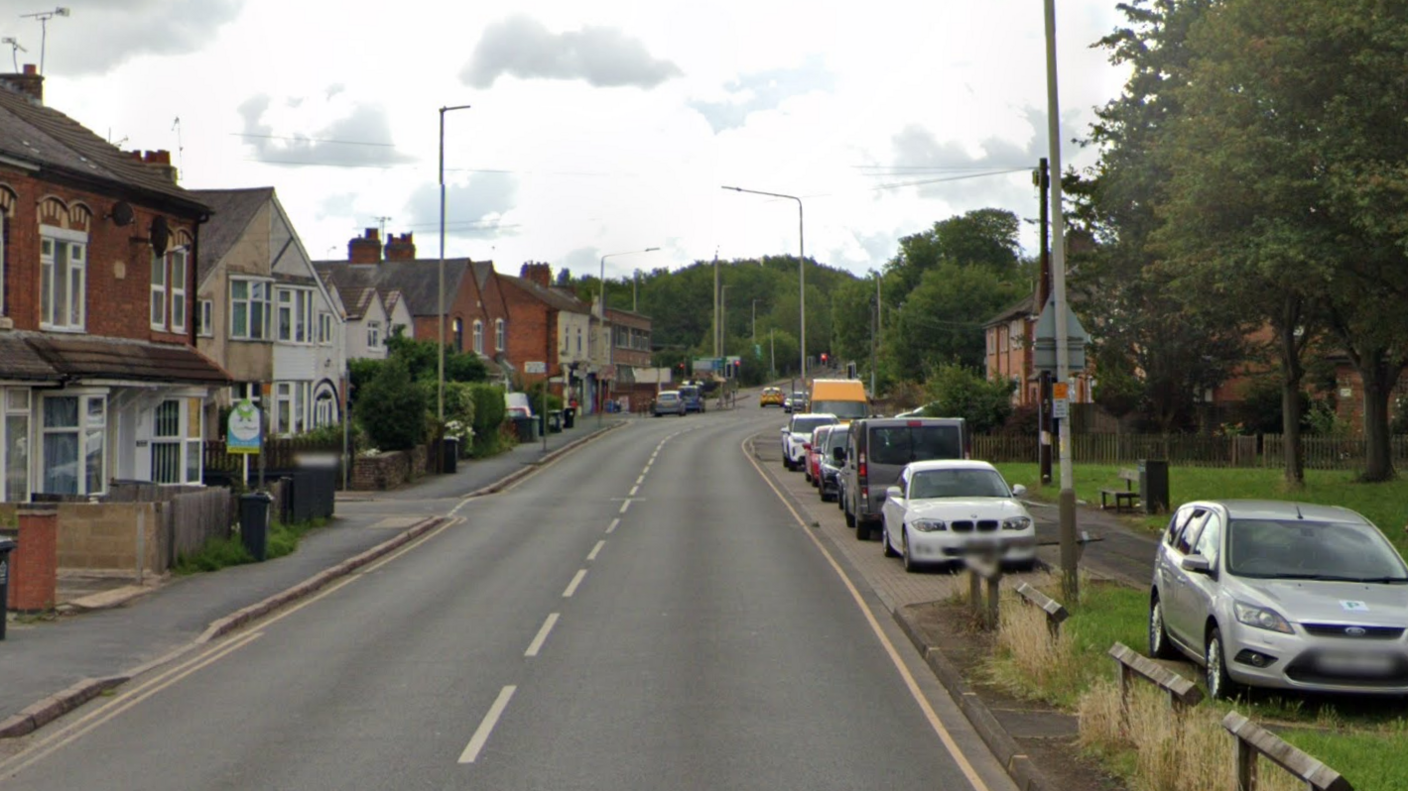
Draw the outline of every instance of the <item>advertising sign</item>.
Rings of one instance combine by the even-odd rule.
[[[261,411],[251,399],[243,399],[236,402],[229,416],[226,451],[235,454],[260,454],[262,437],[261,422]]]

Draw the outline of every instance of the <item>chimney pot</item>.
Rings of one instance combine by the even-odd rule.
[[[37,75],[37,68],[35,64],[24,64],[23,69],[23,73],[26,75]]]

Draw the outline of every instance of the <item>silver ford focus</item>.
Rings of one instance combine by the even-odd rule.
[[[1174,512],[1157,551],[1150,601],[1148,629],[1150,655],[1166,658],[1182,653],[1203,666],[1211,697],[1233,697],[1239,685],[1312,691],[1404,695],[1408,689],[1408,565],[1371,521],[1347,508],[1290,502],[1246,500],[1190,502]]]

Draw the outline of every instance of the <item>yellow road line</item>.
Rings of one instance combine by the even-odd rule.
[[[932,728],[936,733],[975,791],[991,791],[987,785],[972,766],[921,691],[917,682],[893,644],[886,635],[857,588],[834,557],[808,527],[808,523],[797,512],[789,501],[747,451],[746,438],[740,447],[744,456],[787,509],[803,532],[823,555],[842,581],[901,676],[912,696],[921,709]]]

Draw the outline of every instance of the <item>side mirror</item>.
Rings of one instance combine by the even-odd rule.
[[[1024,496],[1028,493],[1025,485],[1017,484],[1011,487],[1013,496],[1019,498]]]
[[[846,452],[844,448],[835,448],[833,451],[833,459],[837,465],[844,464],[846,457]]]
[[[888,486],[885,490],[885,495],[887,499],[903,499],[903,490],[898,486]]]
[[[1181,568],[1186,571],[1202,574],[1210,576],[1213,574],[1211,562],[1206,557],[1199,555],[1191,555],[1184,558],[1181,563]]]

